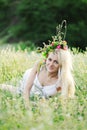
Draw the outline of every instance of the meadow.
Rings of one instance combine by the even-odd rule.
[[[7,91],[4,91],[0,90],[0,130],[87,130],[87,52],[82,53],[77,51],[79,50],[74,48],[72,53],[73,59],[73,73],[75,80],[76,85],[76,89],[75,98],[64,101],[59,100],[59,95],[54,96],[54,97],[47,100],[38,99],[38,98],[35,99],[30,101],[30,105],[28,109],[26,109],[24,104],[23,97],[19,95],[14,95]],[[10,48],[8,45],[8,47],[0,49],[0,84],[8,84],[13,85],[13,87],[21,86],[19,81],[20,81],[25,70],[32,67],[36,60],[36,59],[40,59],[41,55],[41,54],[36,53],[35,51],[21,50],[22,49],[15,50],[15,48]]]

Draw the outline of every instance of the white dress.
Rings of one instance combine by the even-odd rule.
[[[42,86],[39,81],[38,78],[37,73],[32,87],[30,92],[30,96],[35,95],[35,94],[40,96],[43,97],[47,98],[51,96],[53,96],[57,94],[57,89],[58,83],[56,83],[52,85],[46,86]],[[26,85],[28,79],[31,71],[33,69],[28,69],[24,74],[23,78],[21,82],[21,87],[17,89],[18,94],[19,93],[22,93]]]

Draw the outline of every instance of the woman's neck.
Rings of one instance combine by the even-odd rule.
[[[55,78],[53,77],[58,78],[58,73],[57,72],[53,73],[47,72],[48,77],[51,78]]]
[[[52,78],[58,78],[58,72],[52,72],[54,73],[49,72],[46,70],[47,77],[51,79]]]

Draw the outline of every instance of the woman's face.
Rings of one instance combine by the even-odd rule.
[[[48,55],[48,57],[46,61],[46,68],[48,72],[53,73],[58,72],[59,67],[58,58],[57,54],[52,52]]]

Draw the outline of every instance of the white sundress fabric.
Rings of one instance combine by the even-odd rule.
[[[36,94],[41,96],[45,96],[43,97],[47,98],[51,96],[55,96],[53,95],[57,94],[56,84],[44,86],[41,85],[38,78],[37,73],[36,75],[33,86],[32,87],[30,94],[32,95]]]
[[[17,93],[19,94],[23,93],[25,87],[27,83],[27,81],[30,75],[32,68],[31,69],[27,69],[24,74],[23,77],[20,82],[20,87],[17,88]]]
[[[32,97],[34,95],[40,95],[38,96],[47,98],[51,96],[53,96],[57,94],[57,89],[56,89],[58,85],[57,81],[56,83],[52,85],[42,86],[39,81],[37,73],[32,87],[30,93],[30,97]],[[30,73],[32,69],[28,69],[24,74],[23,78],[21,82],[21,86],[22,87],[18,88],[17,92],[20,93],[22,93],[26,85],[28,79],[30,75]]]

